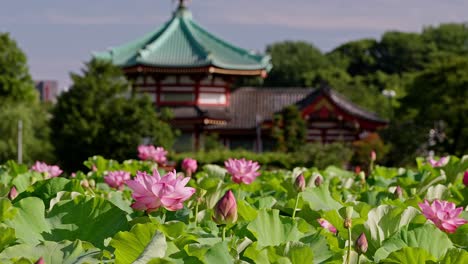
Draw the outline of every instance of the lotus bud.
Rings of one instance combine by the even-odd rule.
[[[399,186],[397,186],[394,192],[394,195],[396,199],[399,199],[403,197],[403,192],[401,187]]]
[[[355,173],[358,174],[361,172],[361,167],[360,166],[356,166],[355,169]]]
[[[80,181],[81,186],[85,188],[89,188],[90,186],[89,185],[89,181],[86,179]]]
[[[214,213],[213,220],[218,224],[231,224],[236,222],[237,220],[237,205],[236,200],[231,190],[230,190],[219,200],[214,209]]]
[[[203,199],[206,194],[207,194],[207,190],[201,189],[200,188],[199,195],[197,198],[197,201],[199,204],[203,202]]]
[[[314,182],[315,186],[319,187],[323,182],[323,177],[320,175],[318,175],[315,180]]]
[[[349,206],[347,207],[346,208],[346,217],[344,221],[344,228],[348,229],[352,227],[352,219],[353,211],[354,211],[353,207]]]
[[[468,188],[468,170],[464,172],[463,182],[466,188],[467,186]]]
[[[94,179],[91,179],[87,182],[89,182],[89,185],[91,188],[95,188],[96,184],[96,183]]]
[[[40,257],[35,263],[36,264],[45,264],[45,262],[43,258],[44,257]]]
[[[368,246],[368,242],[366,237],[364,233],[362,233],[358,238],[355,243],[355,249],[358,254],[363,254],[367,252]]]
[[[337,229],[329,222],[323,218],[319,218],[318,220],[317,218],[318,223],[324,228],[328,230],[334,234],[338,233],[337,232]]]
[[[307,183],[307,187],[316,187],[315,180],[319,177],[321,177],[321,174],[317,172],[314,172]]]
[[[304,174],[300,174],[296,179],[294,185],[295,189],[300,192],[303,192],[305,189],[305,179],[303,175]]]
[[[12,186],[12,187],[9,192],[8,195],[8,196],[10,200],[14,200],[18,195],[17,188],[16,190],[15,186]]]
[[[376,152],[373,150],[372,150],[370,155],[371,161],[375,162],[374,161],[376,160]]]
[[[366,181],[366,177],[365,172],[361,171],[358,175],[361,183],[364,184]]]

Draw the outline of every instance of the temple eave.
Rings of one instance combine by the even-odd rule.
[[[137,65],[123,68],[125,73],[154,73],[177,74],[197,74],[201,73],[212,74],[217,74],[239,76],[265,76],[268,72],[264,69],[244,69],[240,70],[236,69],[225,69],[213,66],[193,67],[178,68],[174,67],[158,67],[142,65]]]

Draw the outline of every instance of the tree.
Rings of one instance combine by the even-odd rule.
[[[54,109],[52,122],[54,145],[56,149],[56,153],[65,168],[70,170],[80,168],[81,162],[94,155],[99,155],[118,160],[122,160],[135,157],[137,146],[145,141],[158,145],[169,147],[173,144],[175,135],[168,124],[161,120],[161,115],[156,110],[148,97],[139,98],[129,92],[130,86],[120,69],[105,61],[93,60],[87,63],[82,75],[74,74],[70,75],[73,81],[71,89],[60,96]]]
[[[267,47],[267,53],[271,55],[272,59],[273,68],[264,82],[264,86],[289,87],[300,87],[304,86],[304,74],[315,71],[328,65],[327,59],[314,45],[304,42],[295,42],[287,41],[285,42],[276,43]]]
[[[302,147],[306,143],[307,129],[306,123],[302,117],[300,112],[298,108],[294,105],[286,107],[280,114],[275,116],[274,126],[272,132],[272,137],[277,141],[277,147],[279,151],[287,152],[291,152],[296,151]]]
[[[38,96],[28,69],[26,56],[13,39],[10,38],[9,34],[0,34],[0,98],[20,102],[37,103]]]
[[[430,26],[424,29],[422,33],[422,38],[428,43],[434,43],[438,50],[438,51],[461,55],[468,55],[468,24],[461,24],[449,23],[447,24],[442,24],[437,27]]]
[[[362,39],[360,40],[348,42],[334,49],[334,50],[327,54],[327,56],[333,64],[346,70],[349,74],[353,76],[358,75],[365,75],[376,71],[377,63],[373,51],[378,43],[373,39]]]
[[[436,48],[434,44],[425,42],[421,35],[416,33],[408,33],[391,31],[385,33],[379,43],[374,48],[372,52],[377,62],[378,69],[389,74],[401,74],[410,71],[419,71],[424,69],[426,64],[430,62],[430,54],[436,51]]]
[[[49,161],[52,159],[51,145],[49,139],[48,114],[44,106],[40,104],[38,95],[28,69],[26,56],[13,39],[7,34],[0,34],[0,136],[0,163],[10,159],[17,159],[17,150],[18,121],[22,119],[23,125],[23,162],[30,163],[37,159]]]
[[[426,142],[419,142],[421,145],[427,142],[428,148],[438,152],[438,154],[445,154],[462,155],[468,153],[468,127],[466,124],[466,118],[468,114],[468,58],[452,56],[445,60],[431,66],[414,79],[414,82],[409,86],[407,95],[402,101],[403,108],[402,110],[409,120],[413,120],[415,126],[422,128],[425,133],[425,137]],[[430,134],[439,133],[439,137],[430,140]]]

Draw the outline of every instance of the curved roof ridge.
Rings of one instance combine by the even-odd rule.
[[[151,38],[151,40],[146,43],[138,52],[137,56],[143,60],[144,60],[144,55],[153,51],[157,48],[164,44],[165,40],[167,40],[173,33],[179,22],[176,16],[174,16],[165,26],[162,30],[158,32],[155,36]]]
[[[264,57],[264,56],[257,54],[253,54],[249,51],[247,50],[228,43],[222,39],[212,34],[205,29],[197,23],[196,22],[195,20],[191,19],[190,18],[190,22],[191,26],[195,27],[196,29],[197,30],[206,35],[217,42],[218,43],[224,46],[234,50],[238,52],[243,53],[243,55],[256,59],[260,59]]]
[[[208,63],[211,63],[210,53],[196,37],[190,29],[190,28],[187,24],[193,19],[186,17],[181,17],[179,22],[181,26],[181,28],[183,32],[191,43],[195,45],[195,46],[204,56]]]
[[[228,42],[210,33],[193,20],[190,11],[185,8],[179,8],[173,14],[172,18],[156,31],[153,31],[145,36],[101,53],[93,53],[94,57],[110,60],[113,63],[121,67],[128,68],[140,65],[163,68],[194,68],[212,66],[215,68],[231,70],[238,70],[237,74],[244,75],[259,75],[263,74],[263,70],[269,71],[272,67],[270,57],[266,55],[256,54]],[[210,71],[212,68],[206,68],[205,71]],[[228,74],[235,74],[230,71]]]

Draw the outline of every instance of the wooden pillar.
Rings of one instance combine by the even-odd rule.
[[[200,129],[199,125],[194,125],[194,150],[197,151],[200,149]]]

